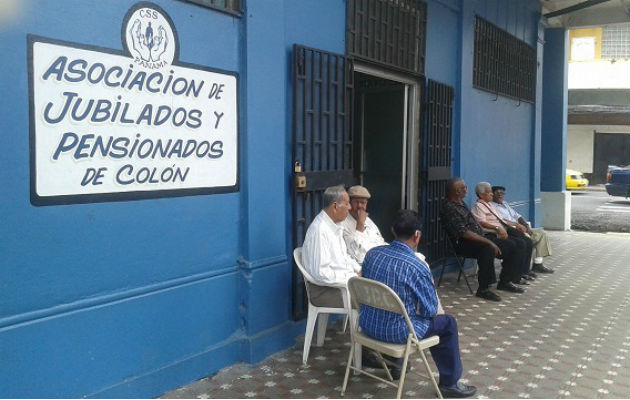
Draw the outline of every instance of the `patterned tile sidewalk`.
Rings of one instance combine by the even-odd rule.
[[[478,386],[477,398],[629,398],[630,392],[630,236],[626,234],[606,234],[579,232],[548,232],[555,253],[545,261],[545,265],[555,268],[557,273],[539,276],[521,295],[499,292],[504,301],[497,303],[488,302],[469,295],[465,283],[456,283],[456,274],[446,276],[438,292],[446,311],[456,317],[459,325],[461,354],[464,365],[463,381]],[[349,346],[349,334],[340,332],[340,323],[329,327],[324,347],[312,347],[308,366],[301,366],[302,340],[291,349],[271,356],[258,365],[237,364],[222,370],[216,374],[165,394],[162,398],[339,398]],[[352,375],[345,398],[394,398],[396,390],[367,377]],[[424,379],[416,378],[411,373],[406,381],[403,397],[411,398],[433,398],[434,394]],[[412,370],[421,367],[417,361],[412,364]]]

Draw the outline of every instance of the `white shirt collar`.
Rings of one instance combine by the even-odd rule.
[[[323,214],[323,219],[329,226],[332,229],[336,232],[342,231],[343,227],[339,224],[335,223],[326,212],[327,211],[323,210],[322,209],[321,214]]]

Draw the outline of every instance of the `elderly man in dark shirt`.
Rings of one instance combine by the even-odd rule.
[[[446,188],[446,199],[442,205],[440,213],[441,222],[445,228],[458,254],[477,259],[479,269],[478,280],[479,286],[475,296],[492,301],[501,301],[500,297],[489,289],[490,285],[496,282],[496,276],[494,268],[494,257],[502,258],[502,267],[497,288],[503,290],[515,293],[522,293],[524,290],[511,283],[519,272],[520,262],[524,256],[523,249],[516,246],[510,241],[488,234],[484,234],[483,230],[463,201],[467,193],[467,186],[462,178],[452,178],[447,181]]]

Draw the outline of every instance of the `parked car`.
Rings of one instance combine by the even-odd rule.
[[[588,179],[585,178],[582,172],[570,169],[566,169],[566,189],[577,189],[586,187],[589,183]]]
[[[625,167],[609,166],[608,171],[606,178],[607,183],[606,183],[605,187],[608,194],[614,196],[630,197],[630,165]]]

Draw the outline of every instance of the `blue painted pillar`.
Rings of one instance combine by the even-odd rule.
[[[537,34],[536,48],[537,54],[536,79],[536,101],[533,110],[534,127],[532,137],[530,160],[531,171],[530,192],[531,200],[529,211],[529,219],[535,228],[541,226],[542,221],[541,210],[541,140],[542,118],[543,81],[544,49],[544,40],[545,26],[541,19],[540,14],[536,14]]]
[[[571,225],[571,194],[565,190],[566,151],[567,133],[568,61],[568,33],[566,29],[560,28],[550,28],[545,30],[545,42],[543,56],[543,84],[541,142],[541,169],[540,178],[542,225],[548,229],[569,230]]]
[[[567,126],[568,70],[568,31],[563,28],[550,28],[545,30],[545,35],[543,75],[542,128],[541,191],[548,192],[559,192],[564,190],[565,184]]]

